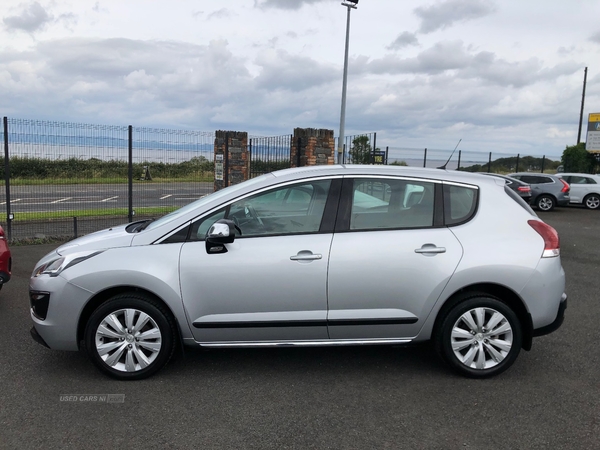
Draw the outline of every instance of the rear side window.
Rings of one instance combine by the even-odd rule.
[[[536,175],[523,175],[518,178],[522,181],[531,184],[543,184],[554,183],[553,179],[548,177]]]
[[[567,181],[571,184],[596,184],[595,180],[592,179],[588,177],[578,176],[569,176]]]
[[[417,228],[433,227],[434,217],[435,193],[435,186],[433,182],[397,179],[362,179],[355,179],[353,183],[351,209],[349,225],[349,229],[359,231],[363,230]]]
[[[477,208],[479,188],[444,184],[444,216],[446,226],[458,225],[469,221],[473,216]]]

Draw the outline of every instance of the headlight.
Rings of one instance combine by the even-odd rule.
[[[53,277],[57,276],[64,270],[103,252],[104,250],[88,252],[79,252],[57,258],[49,261],[37,267],[32,273],[32,277],[37,277],[43,274],[47,274]]]

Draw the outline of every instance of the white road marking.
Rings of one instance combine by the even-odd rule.
[[[101,202],[107,202],[111,200],[117,199],[120,196],[116,196],[112,197],[101,200]]]
[[[68,198],[64,198],[50,202],[52,204],[63,202],[69,200],[73,198],[74,197],[66,197]]]
[[[165,195],[159,199],[162,200],[170,197],[174,194],[167,194],[169,195]]]
[[[21,201],[23,199],[18,198],[18,199],[11,200],[11,203],[13,203]],[[1,202],[0,204],[2,204],[3,205],[7,203],[6,200],[5,202]]]

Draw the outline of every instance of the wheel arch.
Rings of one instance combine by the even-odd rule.
[[[516,314],[521,324],[522,332],[522,348],[525,350],[530,350],[532,345],[533,331],[533,325],[531,317],[523,301],[518,294],[508,287],[499,284],[491,283],[479,283],[464,287],[452,294],[444,303],[439,310],[436,316],[433,327],[433,333],[437,333],[444,318],[449,310],[462,301],[478,294],[490,295],[507,304]]]
[[[179,350],[183,350],[183,342],[181,329],[176,316],[174,312],[164,300],[152,292],[136,286],[127,286],[123,285],[109,288],[94,295],[85,305],[79,318],[77,329],[77,344],[80,349],[83,340],[86,326],[93,312],[101,305],[116,295],[129,293],[142,294],[161,304],[170,315],[173,322],[176,326],[177,339]]]

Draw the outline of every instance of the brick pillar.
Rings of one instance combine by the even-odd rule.
[[[224,131],[217,131],[214,143],[214,155],[215,167],[214,190],[216,191],[228,186],[240,183],[249,179],[249,157],[247,144],[248,140],[248,136],[247,132]]]
[[[295,128],[292,139],[291,154],[291,167],[309,166],[318,165],[331,165],[335,163],[335,143],[333,130],[306,128]]]

